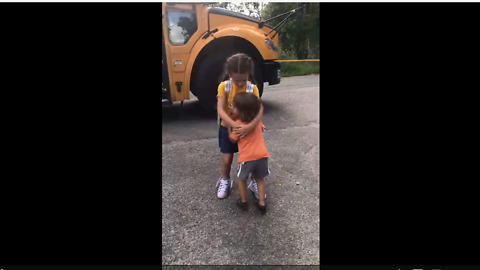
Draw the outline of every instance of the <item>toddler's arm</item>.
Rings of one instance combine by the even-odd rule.
[[[238,136],[233,132],[231,127],[228,127],[229,135],[230,140],[234,143],[237,143],[238,139]]]

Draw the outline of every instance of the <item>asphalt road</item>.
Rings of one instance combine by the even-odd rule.
[[[185,102],[182,108],[179,104],[162,108],[162,264],[169,265],[320,265],[320,227],[319,198],[320,194],[319,141],[319,75],[282,78],[281,84],[273,86],[266,86],[263,94],[264,114],[263,121],[267,129],[264,135],[266,146],[271,156],[269,162],[271,174],[266,181],[268,212],[263,216],[253,204],[253,196],[248,193],[249,211],[243,212],[234,205],[238,196],[238,189],[235,182],[233,193],[227,198],[220,201],[216,196],[215,184],[220,174],[221,163],[218,145],[218,129],[216,118],[204,113],[196,100]],[[235,160],[231,174],[235,176],[237,164]]]

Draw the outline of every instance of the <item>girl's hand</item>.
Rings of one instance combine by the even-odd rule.
[[[262,132],[265,132],[266,130],[265,124],[264,126],[262,123]]]
[[[237,134],[238,137],[241,138],[245,137],[251,131],[251,127],[248,125],[241,125],[234,127],[234,133]]]

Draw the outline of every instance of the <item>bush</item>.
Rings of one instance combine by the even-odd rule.
[[[292,60],[297,59],[295,53],[295,52],[283,49],[280,48],[279,53],[279,59],[286,60]]]
[[[320,62],[284,62],[286,63],[281,63],[281,77],[297,76],[313,74],[319,74],[320,72]]]

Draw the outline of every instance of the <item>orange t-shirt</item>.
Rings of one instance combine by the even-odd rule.
[[[262,124],[260,121],[258,125],[254,130],[252,130],[249,134],[243,138],[239,139],[235,133],[231,132],[229,136],[232,140],[236,141],[238,140],[238,149],[239,151],[238,162],[244,162],[262,159],[262,158],[269,157],[264,141],[262,131]],[[236,123],[244,125],[246,124],[237,119]]]

